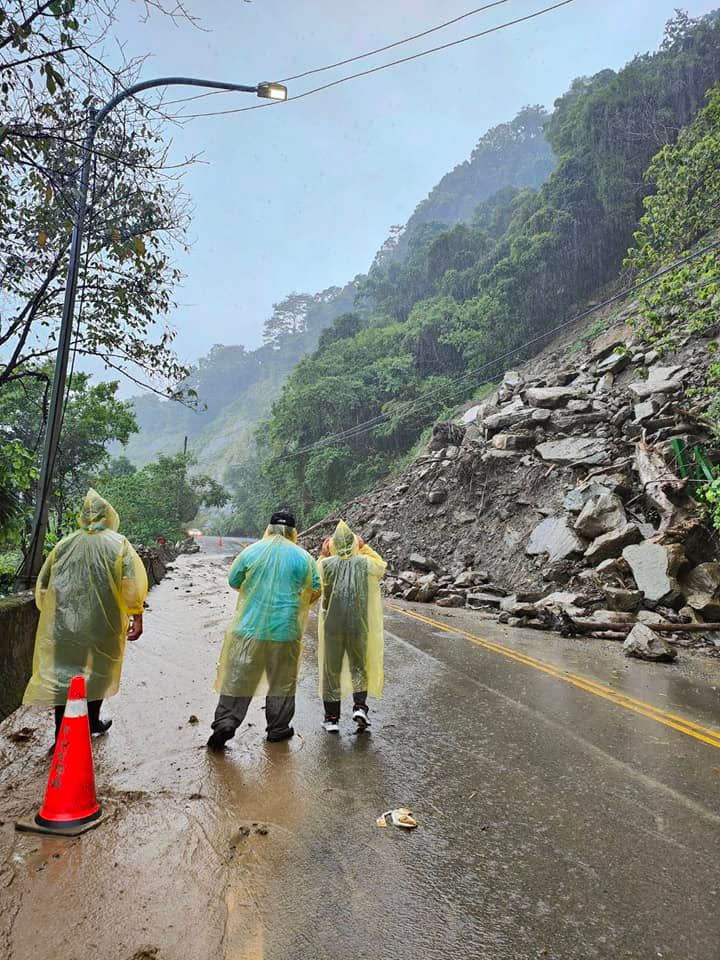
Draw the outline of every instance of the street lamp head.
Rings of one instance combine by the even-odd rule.
[[[287,87],[282,84],[274,82],[263,82],[258,84],[257,89],[257,96],[260,97],[278,101],[285,101],[288,97]]]

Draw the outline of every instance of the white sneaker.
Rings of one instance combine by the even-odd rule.
[[[327,719],[323,722],[323,726],[326,732],[331,733],[338,733],[340,728],[339,723],[337,719]]]
[[[365,729],[370,725],[368,717],[368,710],[367,706],[361,705],[357,705],[354,709],[352,717],[357,724],[359,729]]]

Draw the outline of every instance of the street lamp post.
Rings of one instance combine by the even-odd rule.
[[[122,90],[99,109],[91,111],[90,122],[82,147],[80,174],[76,193],[69,259],[62,315],[39,481],[30,547],[23,568],[21,583],[26,589],[34,585],[42,563],[44,542],[47,529],[51,485],[63,414],[63,404],[71,339],[90,173],[93,143],[99,127],[117,105],[140,92],[156,87],[181,85],[257,94],[261,97],[273,100],[287,100],[287,89],[280,83],[264,82],[253,86],[183,77],[165,77],[136,83]]]

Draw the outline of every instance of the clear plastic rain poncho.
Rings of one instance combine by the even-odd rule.
[[[224,696],[250,697],[264,691],[270,696],[289,697],[294,695],[302,649],[302,641],[310,605],[320,596],[320,581],[317,565],[309,553],[296,545],[296,529],[280,524],[268,526],[262,539],[247,547],[234,561],[228,579],[229,585],[240,592],[235,613],[225,637],[218,667],[215,689]]]
[[[79,529],[59,542],[45,561],[36,584],[36,602],[40,615],[35,644],[32,675],[23,699],[24,704],[63,705],[71,678],[79,673],[86,677],[88,700],[104,699],[118,693],[129,617],[141,614],[148,587],[146,572],[141,560],[126,538],[118,533],[119,519],[115,509],[91,488],[86,495],[78,521]]]
[[[318,646],[320,694],[324,701],[335,702],[350,694],[367,691],[372,697],[380,697],[383,687],[383,615],[380,581],[386,569],[386,562],[369,546],[363,544],[342,519],[330,540],[330,556],[320,560],[322,587],[322,606],[319,618],[319,642]]]

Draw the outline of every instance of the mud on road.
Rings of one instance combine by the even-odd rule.
[[[128,650],[121,693],[105,707],[115,721],[109,736],[94,740],[97,792],[112,809],[111,819],[75,841],[14,833],[13,821],[37,808],[45,788],[52,721],[41,711],[22,709],[0,726],[0,956],[13,960],[326,960],[348,957],[390,960],[469,960],[718,959],[717,868],[720,853],[719,750],[446,631],[476,631],[533,655],[711,725],[717,717],[718,666],[706,664],[704,674],[623,661],[617,645],[589,645],[531,632],[505,630],[461,611],[435,612],[444,631],[389,610],[386,657],[387,693],[372,714],[372,733],[358,737],[346,715],[339,738],[324,734],[316,688],[314,622],[307,642],[293,742],[267,745],[260,701],[223,757],[204,750],[215,703],[212,685],[220,644],[235,601],[225,582],[229,559],[219,555],[180,558],[172,575],[150,594],[145,636]],[[406,804],[421,820],[413,834],[376,827],[375,818],[390,807]]]

